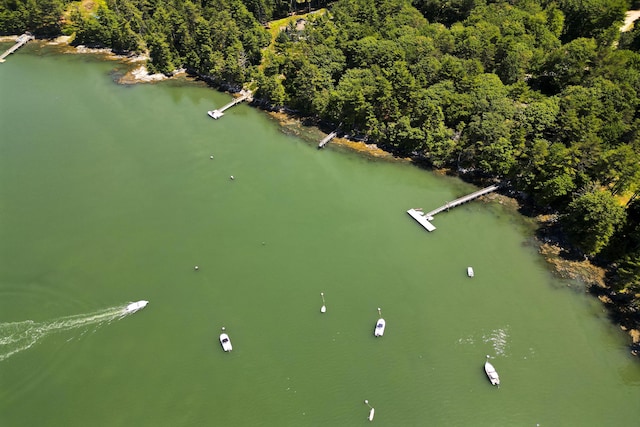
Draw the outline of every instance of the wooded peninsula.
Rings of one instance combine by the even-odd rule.
[[[75,46],[106,47],[123,54],[147,54],[149,72],[170,74],[180,67],[214,84],[251,89],[262,104],[308,117],[378,145],[397,156],[409,157],[433,169],[447,169],[478,182],[502,182],[509,193],[518,198],[527,214],[547,218],[540,233],[547,240],[563,248],[563,257],[588,261],[606,269],[605,282],[590,288],[609,308],[613,319],[634,337],[633,354],[640,351],[640,25],[624,32],[620,31],[626,13],[633,5],[626,0],[82,0],[0,0],[0,34],[19,34],[28,31],[40,38],[70,35]]]

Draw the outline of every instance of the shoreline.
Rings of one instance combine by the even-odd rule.
[[[618,327],[630,337],[627,346],[631,355],[640,357],[640,328],[629,327],[616,320],[621,315],[620,306],[616,305],[610,296],[617,294],[606,283],[607,269],[596,265],[586,259],[572,259],[564,254],[570,253],[570,248],[563,246],[561,237],[552,229],[557,220],[555,215],[537,215],[533,216],[520,212],[524,205],[519,198],[499,193],[492,193],[481,197],[477,200],[484,203],[497,203],[532,227],[531,235],[538,253],[548,266],[549,270],[556,278],[567,281],[566,287],[589,295],[598,299],[607,311],[611,325]],[[282,129],[311,143],[311,133],[318,134],[317,142],[325,135],[316,124],[305,124],[302,119],[283,112],[264,111],[276,121]],[[423,167],[411,158],[399,158],[375,145],[337,137],[330,143],[353,152],[373,158],[389,161],[403,162]],[[422,168],[426,171],[436,174],[454,176],[461,180],[466,181],[463,176],[450,169],[442,169]]]
[[[82,45],[74,46],[70,44],[73,38],[72,36],[61,36],[51,39],[36,39],[31,42],[36,44],[41,47],[46,46],[53,46],[58,47],[60,54],[90,54],[102,56],[103,60],[118,61],[127,64],[139,64],[138,66],[126,72],[123,76],[118,79],[117,83],[122,84],[151,83],[170,79],[179,76],[185,75],[186,71],[182,69],[175,70],[171,76],[167,76],[161,73],[153,74],[149,74],[144,62],[150,58],[146,55],[122,55],[114,53],[111,48],[93,48]],[[8,36],[0,36],[0,42],[14,42],[20,35],[10,35]]]
[[[550,227],[556,219],[541,215],[533,217],[520,212],[523,205],[519,199],[502,194],[494,194],[487,196],[483,196],[480,200],[496,201],[510,211],[525,219],[529,219],[536,228],[532,236],[535,241],[538,253],[549,265],[550,271],[558,278],[579,282],[584,288],[584,292],[590,293],[600,300],[611,316],[620,315],[620,311],[611,298],[615,293],[606,284],[605,277],[607,270],[597,266],[586,260],[572,260],[562,255],[568,251],[556,237]],[[397,157],[374,144],[357,141],[342,137],[336,137],[330,144],[368,157],[390,161],[414,164],[432,173],[452,175],[464,181],[464,176],[449,169],[439,169],[425,168],[413,159]],[[302,119],[284,111],[269,111],[254,103],[254,108],[260,109],[277,122],[283,131],[301,138],[309,143],[316,138],[318,142],[325,135],[317,123],[305,124]],[[70,45],[71,36],[62,36],[51,40],[35,40],[35,42],[45,46],[61,46],[60,52],[64,54],[89,54],[100,55],[106,60],[119,61],[126,64],[138,64],[148,59],[146,55],[129,56],[116,54],[110,49],[81,46],[75,47]],[[163,74],[149,74],[145,64],[141,64],[129,70],[117,80],[118,84],[126,85],[142,83],[152,83],[185,76],[187,74],[184,69],[176,70],[170,77]],[[640,329],[631,328],[611,318],[611,323],[618,326],[630,336],[630,353],[635,356],[640,356]],[[17,36],[0,36],[0,42],[8,42],[17,40]],[[543,238],[537,233],[542,230],[550,234]],[[589,291],[594,287],[597,292]],[[575,287],[568,283],[566,287]]]

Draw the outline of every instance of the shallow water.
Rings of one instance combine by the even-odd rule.
[[[114,83],[124,66],[85,55],[56,55],[30,44],[0,65],[0,352],[6,351],[17,326],[37,325],[41,332],[33,344],[0,360],[0,426],[184,426],[199,425],[268,426],[350,426],[368,424],[366,398],[376,410],[375,424],[393,426],[637,426],[640,365],[628,355],[624,334],[608,322],[601,306],[586,294],[551,276],[532,243],[529,229],[499,204],[477,201],[435,216],[436,231],[428,234],[404,212],[411,207],[430,210],[475,188],[404,164],[374,160],[330,146],[318,152],[315,143],[286,135],[263,113],[246,105],[235,106],[216,122],[205,111],[225,104],[230,97],[188,81],[122,87]],[[123,318],[100,317],[142,298],[151,302],[145,309]],[[487,354],[501,376],[501,388],[491,387],[482,369]],[[372,337],[379,306],[387,323],[384,338]],[[217,339],[223,325],[231,338],[234,351],[224,354]],[[475,278],[466,277],[466,266],[474,266]],[[323,291],[328,312],[320,314]]]

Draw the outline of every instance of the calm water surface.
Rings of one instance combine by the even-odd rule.
[[[530,231],[498,204],[474,202],[435,217],[436,233],[426,233],[404,212],[413,206],[430,210],[474,188],[403,164],[372,160],[332,147],[318,152],[314,143],[284,135],[266,115],[244,104],[233,108],[218,122],[207,118],[206,111],[228,102],[229,96],[188,81],[122,87],[113,82],[124,66],[86,56],[49,54],[32,43],[0,65],[0,426],[368,426],[366,399],[376,408],[376,426],[637,426],[640,418],[640,365],[627,354],[625,336],[607,321],[603,308],[573,284],[553,278],[531,244]],[[503,380],[499,389],[491,386],[482,370],[488,354]],[[121,312],[128,301],[150,300],[144,311],[122,317]],[[234,352],[224,354],[217,339],[223,325],[232,338]],[[378,306],[387,322],[385,337],[373,338]],[[327,314],[320,313],[322,291],[326,296]],[[475,268],[475,278],[465,277],[468,264]]]

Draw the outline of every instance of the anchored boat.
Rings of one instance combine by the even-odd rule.
[[[377,320],[376,325],[374,331],[374,336],[378,337],[383,336],[385,330],[386,324],[385,320],[381,317]],[[379,307],[378,310],[380,317],[381,315],[381,311]]]
[[[500,381],[499,376],[493,365],[488,361],[489,357],[488,355],[484,367],[485,371],[492,385],[498,385],[499,387]]]
[[[229,337],[225,332],[221,333],[219,339],[223,349],[226,353],[232,351],[232,345]],[[223,326],[222,330],[224,331],[225,329]]]

